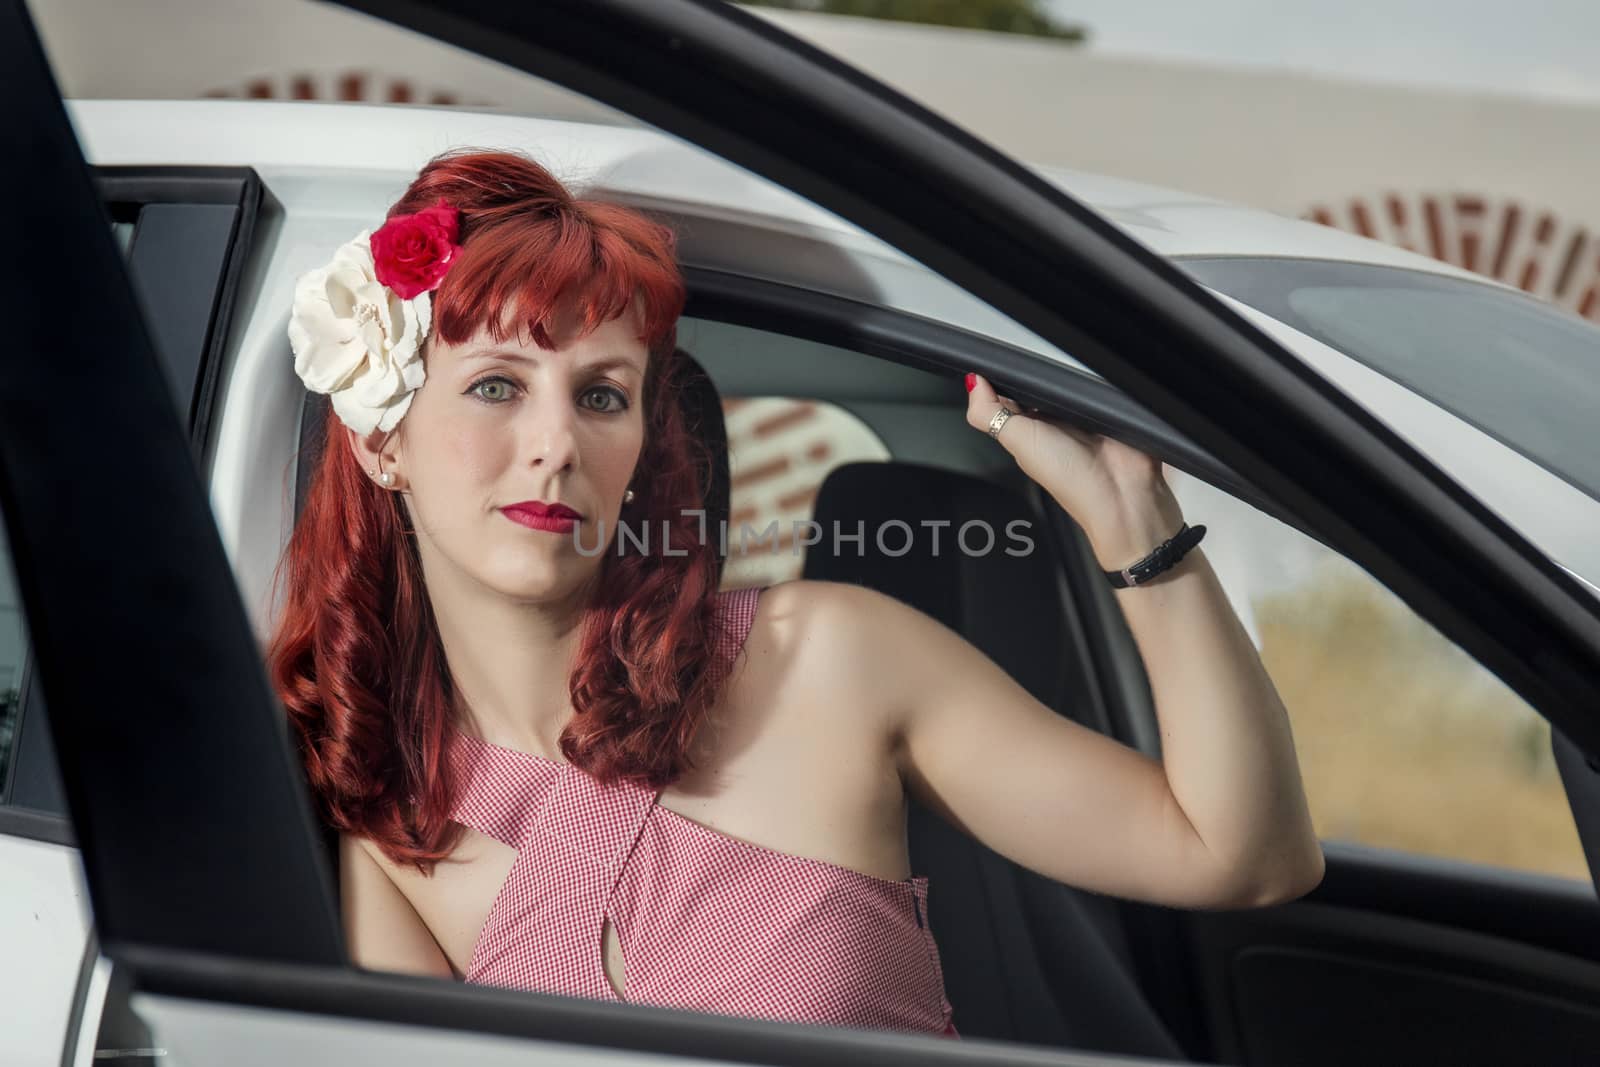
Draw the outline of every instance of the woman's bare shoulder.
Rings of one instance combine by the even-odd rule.
[[[812,701],[825,700],[832,706],[845,706],[864,712],[883,691],[881,672],[887,668],[875,653],[875,632],[884,625],[894,625],[897,611],[909,610],[883,594],[862,586],[823,580],[797,579],[774,584],[762,592],[745,647],[755,678],[790,695],[799,689]]]
[[[341,864],[355,864],[381,873],[401,892],[409,897],[416,883],[428,881],[428,877],[414,865],[398,863],[387,855],[380,844],[371,836],[349,833],[340,833]]]
[[[409,883],[423,876],[414,866],[398,864],[386,854],[376,840],[368,836],[350,833],[340,833],[339,838],[340,842],[341,866],[355,866],[380,873],[401,892],[405,892]]]
[[[766,587],[759,598],[752,636],[760,629],[791,639],[813,644],[823,642],[830,646],[846,641],[857,645],[878,627],[903,623],[904,614],[915,610],[871,588],[850,583],[815,579],[793,579]]]
[[[879,602],[891,599],[869,588],[851,583],[817,579],[791,579],[764,587],[758,600],[756,622],[805,628],[823,622],[842,622],[870,610]]]
[[[775,662],[773,666],[791,666],[796,657],[826,657],[835,654],[841,627],[849,625],[856,612],[862,588],[838,582],[806,579],[794,579],[773,584],[762,589],[744,647],[751,656]]]

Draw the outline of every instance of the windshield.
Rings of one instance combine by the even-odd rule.
[[[1180,266],[1201,282],[1333,347],[1462,418],[1592,496],[1600,496],[1600,451],[1593,447],[1594,412],[1600,408],[1600,328],[1525,295],[1489,285],[1399,268],[1308,260],[1228,258],[1179,260]]]

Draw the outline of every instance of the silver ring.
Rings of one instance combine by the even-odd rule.
[[[991,437],[997,437],[1008,419],[1017,412],[1002,406],[991,419],[987,431]]]

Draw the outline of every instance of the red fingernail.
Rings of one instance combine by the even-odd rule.
[[[976,377],[975,373],[968,372],[965,376],[965,383],[966,391],[971,392],[975,387]]]

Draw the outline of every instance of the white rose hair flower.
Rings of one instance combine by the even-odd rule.
[[[439,286],[458,254],[459,212],[442,202],[415,214],[391,218],[376,232],[365,231],[338,249],[329,265],[305,273],[296,282],[288,332],[297,373],[308,390],[328,395],[336,414],[349,427],[362,435],[393,429],[410,406],[413,393],[426,380],[421,350],[431,327],[431,292]]]

